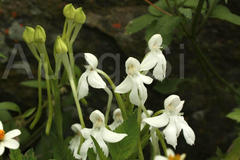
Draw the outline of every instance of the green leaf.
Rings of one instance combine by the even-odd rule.
[[[219,19],[224,20],[237,25],[240,25],[240,16],[237,15],[232,13],[228,8],[222,5],[217,5],[212,12],[212,15],[211,13],[210,17]]]
[[[171,94],[177,91],[178,89],[178,85],[184,81],[185,80],[179,79],[170,79],[169,78],[165,79],[165,80],[161,82],[157,82],[156,86],[154,86],[154,89],[160,93],[165,94]]]
[[[31,150],[28,150],[25,154],[23,158],[23,160],[37,160],[37,158],[35,157],[33,149],[29,149]]]
[[[149,25],[155,20],[156,20],[156,17],[153,16],[149,14],[145,14],[130,21],[126,27],[126,33],[131,34],[135,33],[145,28]]]
[[[181,8],[183,7],[179,8],[179,12],[185,16],[186,18],[191,19],[192,19],[192,10],[188,8]]]
[[[22,155],[20,150],[18,149],[16,150],[10,150],[10,152],[9,156],[10,160],[23,160],[23,155]]]
[[[121,133],[125,133],[129,136],[126,137],[121,141],[117,143],[110,143],[108,144],[111,156],[112,156],[112,159],[117,160],[123,160],[127,159],[132,155],[133,155],[136,150],[137,146],[137,142],[139,134],[139,130],[137,122],[137,112],[136,112],[130,116],[127,120],[123,122],[124,123],[114,130],[114,132]]]
[[[145,38],[147,42],[153,35],[158,33],[162,35],[163,39],[163,44],[167,46],[171,43],[175,29],[179,27],[179,24],[181,21],[182,20],[181,17],[175,16],[171,16],[165,15],[160,18],[159,18],[157,22],[150,25],[150,27],[146,30],[146,34]]]
[[[240,158],[240,151],[239,153],[240,149],[240,137],[238,137],[238,138],[234,140],[234,141],[230,147],[229,152],[227,154],[226,158],[223,160],[239,160]]]
[[[95,153],[93,149],[94,148],[90,148],[88,151],[87,155],[89,156],[87,156],[89,160],[96,160],[97,155]]]
[[[240,109],[238,108],[236,109],[232,112],[227,115],[227,117],[238,122],[239,124],[240,122]]]
[[[26,118],[30,116],[35,112],[36,108],[36,107],[32,108],[31,108],[24,112],[22,115],[23,118]]]
[[[0,58],[8,58],[2,53],[0,53]]]
[[[33,88],[38,88],[38,81],[36,80],[30,80],[28,81],[24,81],[20,83],[21,85]],[[42,88],[46,88],[46,82],[45,81],[41,81],[41,86]]]
[[[96,148],[96,150],[100,159],[101,160],[108,160],[108,159],[105,155],[101,148],[94,137],[92,135],[91,137],[92,139]]]
[[[4,110],[15,111],[21,113],[21,111],[18,105],[12,102],[1,102],[0,105],[0,110]]]
[[[7,121],[11,119],[12,119],[12,117],[10,113],[8,111],[4,110],[0,110],[0,120],[3,121]]]
[[[166,11],[168,11],[169,8],[165,0],[161,0],[153,4],[156,6]],[[151,13],[153,15],[157,16],[166,15],[164,14],[157,9],[151,5],[150,5],[148,9],[149,13]],[[174,3],[171,1],[169,1],[170,5],[172,6]]]

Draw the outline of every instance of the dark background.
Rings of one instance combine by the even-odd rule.
[[[25,26],[28,25],[33,27],[38,24],[42,25],[45,29],[47,33],[47,43],[48,49],[51,53],[53,43],[57,35],[61,34],[64,21],[62,9],[66,3],[72,3],[77,7],[82,6],[87,16],[87,21],[80,33],[74,47],[75,53],[84,52],[94,53],[98,57],[105,53],[120,54],[121,62],[121,81],[125,73],[124,63],[128,56],[137,57],[139,60],[143,58],[147,46],[144,40],[144,31],[138,33],[130,36],[124,33],[126,25],[134,18],[147,12],[147,4],[142,0],[123,0],[119,1],[113,0],[64,1],[58,0],[5,0],[0,3],[0,52],[9,57],[15,45],[20,44],[24,50],[27,60],[30,64],[33,74],[36,79],[37,65],[36,61],[21,39],[21,33]],[[175,41],[169,46],[170,50],[170,54],[166,54],[166,58],[171,65],[172,69],[168,78],[179,78],[179,55],[184,53],[184,78],[182,82],[174,93],[180,95],[186,102],[183,109],[185,118],[196,134],[196,144],[192,147],[187,145],[182,135],[178,140],[177,152],[181,153],[184,152],[188,154],[187,159],[196,160],[201,160],[206,159],[215,154],[217,147],[220,147],[225,153],[236,135],[235,128],[237,124],[233,121],[226,118],[226,114],[232,111],[237,105],[236,99],[216,78],[207,76],[200,65],[187,40],[182,40],[181,43]],[[237,87],[240,80],[240,43],[239,39],[240,35],[240,28],[238,26],[214,19],[208,21],[198,40],[205,54],[216,68],[220,75]],[[37,90],[21,86],[19,82],[29,79],[24,70],[20,70],[12,69],[7,79],[1,79],[0,86],[0,101],[12,101],[20,105],[22,110],[37,105]],[[163,108],[163,101],[170,93],[162,94],[154,90],[154,86],[158,85],[156,81],[150,86],[148,86],[149,97],[146,104],[147,107],[155,111]],[[87,97],[91,106],[104,106],[106,102],[105,97],[99,96],[103,92],[95,90],[91,96]],[[240,15],[240,1],[236,0],[229,0],[228,7],[236,14]],[[113,63],[104,61],[103,67],[108,73],[112,73],[115,69],[110,66]],[[3,74],[8,60],[1,59],[0,68],[0,78]],[[94,107],[92,108],[84,109],[85,118]],[[22,62],[18,55],[14,62]],[[184,49],[180,48],[180,43],[184,45]],[[83,61],[76,61],[80,65]]]

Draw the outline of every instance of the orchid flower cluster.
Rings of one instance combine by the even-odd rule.
[[[98,59],[94,54],[88,53],[84,53],[84,57],[87,63],[85,72],[81,74],[80,78],[75,75],[75,64],[73,50],[73,44],[80,30],[86,19],[86,17],[81,7],[76,9],[70,3],[64,7],[63,13],[65,17],[65,22],[62,35],[57,37],[54,46],[55,70],[51,66],[45,44],[46,36],[44,29],[39,25],[35,29],[31,27],[26,27],[23,37],[29,48],[38,61],[39,66],[38,70],[39,76],[38,80],[39,98],[39,106],[35,117],[30,127],[33,128],[38,123],[43,109],[42,104],[41,69],[43,66],[45,73],[48,101],[48,119],[46,123],[46,134],[50,134],[53,118],[54,120],[58,136],[63,138],[62,129],[62,112],[59,89],[60,84],[58,80],[58,75],[61,71],[61,65],[65,69],[72,91],[80,122],[73,124],[71,128],[76,134],[69,142],[69,148],[76,159],[87,160],[89,150],[93,150],[97,159],[102,159],[101,156],[110,157],[112,143],[120,143],[130,136],[128,130],[118,131],[119,128],[128,122],[130,115],[137,113],[136,123],[138,132],[137,142],[138,158],[144,160],[142,141],[140,133],[144,132],[149,135],[149,141],[152,145],[153,151],[153,156],[155,160],[184,160],[185,154],[180,155],[173,152],[165,143],[165,141],[175,149],[177,145],[177,140],[182,130],[185,140],[189,145],[193,145],[195,141],[195,133],[184,119],[182,111],[184,103],[178,95],[171,95],[164,100],[164,109],[155,113],[144,106],[148,96],[146,85],[150,85],[154,79],[161,81],[165,80],[166,74],[167,62],[162,51],[162,44],[163,40],[160,34],[153,35],[148,42],[149,51],[141,62],[133,57],[129,57],[125,63],[125,70],[127,75],[123,81],[116,87],[109,76],[102,70],[98,69]],[[86,128],[82,112],[81,103],[86,104],[85,98],[89,93],[89,87],[97,89],[102,89],[107,93],[108,98],[105,115],[99,110],[95,110],[89,115],[89,120],[92,124],[92,128]],[[19,147],[19,143],[15,139],[11,139],[21,134],[20,130],[13,130],[6,134],[3,130],[2,124],[0,122],[0,156],[4,151],[4,147],[15,149]],[[113,113],[113,122],[109,125],[109,116],[111,111],[113,95],[115,96],[118,106]],[[153,77],[148,74],[152,69]],[[160,152],[160,148],[159,141],[161,144],[162,152]],[[99,153],[99,147],[103,154]],[[107,80],[110,85],[106,85]],[[123,96],[128,98],[123,100]]]

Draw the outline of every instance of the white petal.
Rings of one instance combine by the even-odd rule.
[[[160,128],[166,126],[169,122],[169,118],[167,114],[165,113],[162,114],[158,116],[144,119],[143,121],[151,126],[158,128]]]
[[[140,70],[142,71],[146,71],[151,69],[156,65],[157,61],[157,57],[156,57],[154,52],[153,51],[148,53],[147,54],[146,56],[141,63],[141,67]]]
[[[189,145],[193,145],[195,141],[195,134],[191,127],[190,127],[184,119],[185,118],[181,117],[179,119],[179,124],[180,122],[183,130],[184,137],[186,141]]]
[[[158,54],[158,59],[157,64],[154,69],[153,72],[154,77],[159,80],[161,81],[165,78],[166,74],[166,67],[167,63],[165,58],[163,54],[161,53]]]
[[[82,129],[81,125],[78,123],[76,123],[72,125],[71,128],[75,133],[81,133],[81,129]]]
[[[105,118],[102,112],[98,110],[96,110],[94,111],[90,114],[90,119],[93,124],[97,121],[98,121],[99,117],[103,122],[104,124]]]
[[[165,110],[167,106],[172,105],[170,106],[177,107],[180,103],[181,101],[179,96],[177,95],[171,95],[167,97],[164,101],[164,104]]]
[[[92,68],[96,68],[98,64],[98,60],[97,60],[96,56],[90,53],[85,53],[85,55],[84,53],[85,59],[87,62]]]
[[[3,141],[3,145],[7,148],[12,149],[18,149],[20,144],[19,143],[19,142],[13,139],[8,139]]]
[[[150,50],[158,48],[160,48],[162,44],[163,39],[162,41],[162,36],[159,34],[155,34],[149,39],[148,44]]]
[[[169,159],[160,155],[156,156],[155,155],[154,160],[167,160]]]
[[[104,128],[102,135],[102,136],[104,140],[105,141],[111,143],[115,143],[120,141],[128,135],[126,134],[120,133],[116,133],[111,131],[106,128]]]
[[[99,88],[97,89],[101,88],[105,88],[106,86],[106,84],[101,77],[96,71],[90,71],[89,75],[88,76],[88,81],[91,87],[95,88]]]
[[[115,120],[112,124],[108,125],[109,127],[112,131],[116,129],[120,124],[121,123],[117,123]]]
[[[122,93],[120,94],[126,93],[130,91],[132,87],[132,80],[128,77],[130,76],[127,76],[122,83],[121,83],[115,88],[115,92],[118,93]]]
[[[142,80],[145,84],[151,84],[153,80],[151,77],[140,74],[140,76]]]
[[[100,147],[104,153],[107,158],[109,154],[109,152],[108,148],[106,144],[103,140],[104,139],[100,138],[96,137],[96,140]]]
[[[179,113],[182,109],[185,102],[184,99],[182,102],[181,100],[179,104],[176,108],[176,112]]]
[[[74,158],[75,156],[78,160],[80,157],[79,153],[78,155],[78,149],[79,151],[81,137],[77,135],[76,136],[75,135],[69,143],[70,145],[69,144],[69,149],[73,152]]]
[[[148,117],[147,116],[145,113],[146,112],[142,112],[141,116],[142,120]],[[150,116],[154,113],[153,112],[152,110],[147,110],[148,115]]]
[[[148,93],[147,95],[147,90],[143,83],[139,83],[138,88],[138,92],[140,97],[141,103],[141,105],[145,105],[144,104],[147,99]]]
[[[90,138],[91,133],[92,129],[87,128],[83,128],[81,131],[82,136],[86,139]]]
[[[134,84],[132,89],[129,95],[130,102],[135,105],[139,106],[141,103],[140,97],[139,97],[138,93],[138,89],[136,85],[137,84]]]
[[[3,125],[1,121],[0,122],[0,130],[3,130]]]
[[[175,149],[176,148],[177,142],[177,130],[174,119],[170,118],[170,121],[166,128],[163,130],[163,133],[168,144],[172,145]]]
[[[77,93],[78,91],[78,98],[79,100],[88,95],[89,89],[87,81],[88,72],[84,72],[81,76],[78,82]]]
[[[81,147],[80,152],[80,154],[82,158],[82,160],[86,160],[87,159],[87,155],[88,149],[93,147],[93,142],[91,138],[90,138],[85,141],[84,142]]]
[[[175,156],[175,154],[173,150],[169,148],[165,151],[167,152],[167,156]]]
[[[5,148],[0,142],[0,156],[4,153],[5,149]]]
[[[4,140],[7,140],[15,137],[20,135],[21,133],[21,131],[17,129],[13,129],[15,130],[10,131],[5,134]]]

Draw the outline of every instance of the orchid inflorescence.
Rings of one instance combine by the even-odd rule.
[[[161,34],[155,34],[149,39],[148,44],[149,51],[141,62],[133,57],[129,57],[125,63],[126,78],[116,87],[110,77],[102,70],[98,69],[98,60],[96,56],[90,53],[84,53],[84,57],[87,63],[85,72],[82,73],[77,83],[75,71],[74,69],[75,65],[72,48],[74,42],[86,18],[82,8],[75,9],[71,3],[64,7],[63,13],[66,18],[62,35],[57,37],[54,46],[55,71],[51,66],[45,45],[46,37],[44,29],[39,25],[34,29],[30,27],[26,27],[23,37],[29,48],[39,63],[39,73],[44,66],[47,89],[48,101],[48,118],[46,126],[46,134],[49,134],[53,118],[55,118],[56,126],[60,137],[62,137],[62,125],[60,96],[58,92],[59,88],[58,75],[61,70],[61,66],[63,66],[68,76],[69,83],[71,87],[80,120],[80,123],[73,124],[71,128],[76,134],[69,142],[69,148],[76,159],[86,160],[88,156],[88,152],[91,148],[96,155],[97,159],[100,159],[98,148],[99,145],[105,157],[109,157],[109,143],[117,143],[124,140],[128,135],[128,133],[120,133],[116,130],[127,121],[129,116],[134,110],[134,106],[137,106],[137,127],[140,133],[148,128],[147,133],[151,132],[149,138],[153,148],[153,154],[154,160],[181,160],[185,159],[185,154],[176,154],[169,148],[167,148],[164,140],[175,149],[177,145],[177,140],[182,130],[185,140],[189,145],[193,145],[195,141],[195,133],[184,119],[183,113],[181,113],[184,103],[178,95],[171,95],[164,100],[164,108],[159,115],[150,110],[145,107],[145,103],[148,97],[147,89],[145,85],[150,85],[154,80],[163,81],[166,76],[167,63],[164,55],[162,51],[162,44],[163,40]],[[92,124],[92,128],[86,128],[82,113],[82,109],[79,101],[84,102],[89,93],[89,86],[98,89],[102,89],[108,94],[108,100],[105,115],[99,110],[95,110],[90,114],[89,119]],[[22,133],[18,130],[14,130],[5,134],[4,130],[0,121],[0,155],[2,155],[5,147],[12,149],[16,149],[20,146],[16,140],[12,139]],[[39,106],[35,118],[29,128],[34,128],[40,118],[42,111],[41,87],[39,85]],[[118,106],[113,113],[113,122],[108,125],[110,111],[111,111],[113,95],[115,95]],[[140,160],[144,159],[142,152],[141,138],[139,134],[138,143],[138,157]],[[164,152],[160,152],[160,148],[158,142],[160,142]],[[153,68],[153,78],[148,74]],[[53,98],[57,99],[55,103],[51,103]],[[111,87],[106,84],[105,79],[107,80]],[[41,76],[38,80],[39,84],[41,83]],[[123,100],[123,94],[127,99]],[[130,104],[125,101],[129,101],[131,105]]]

